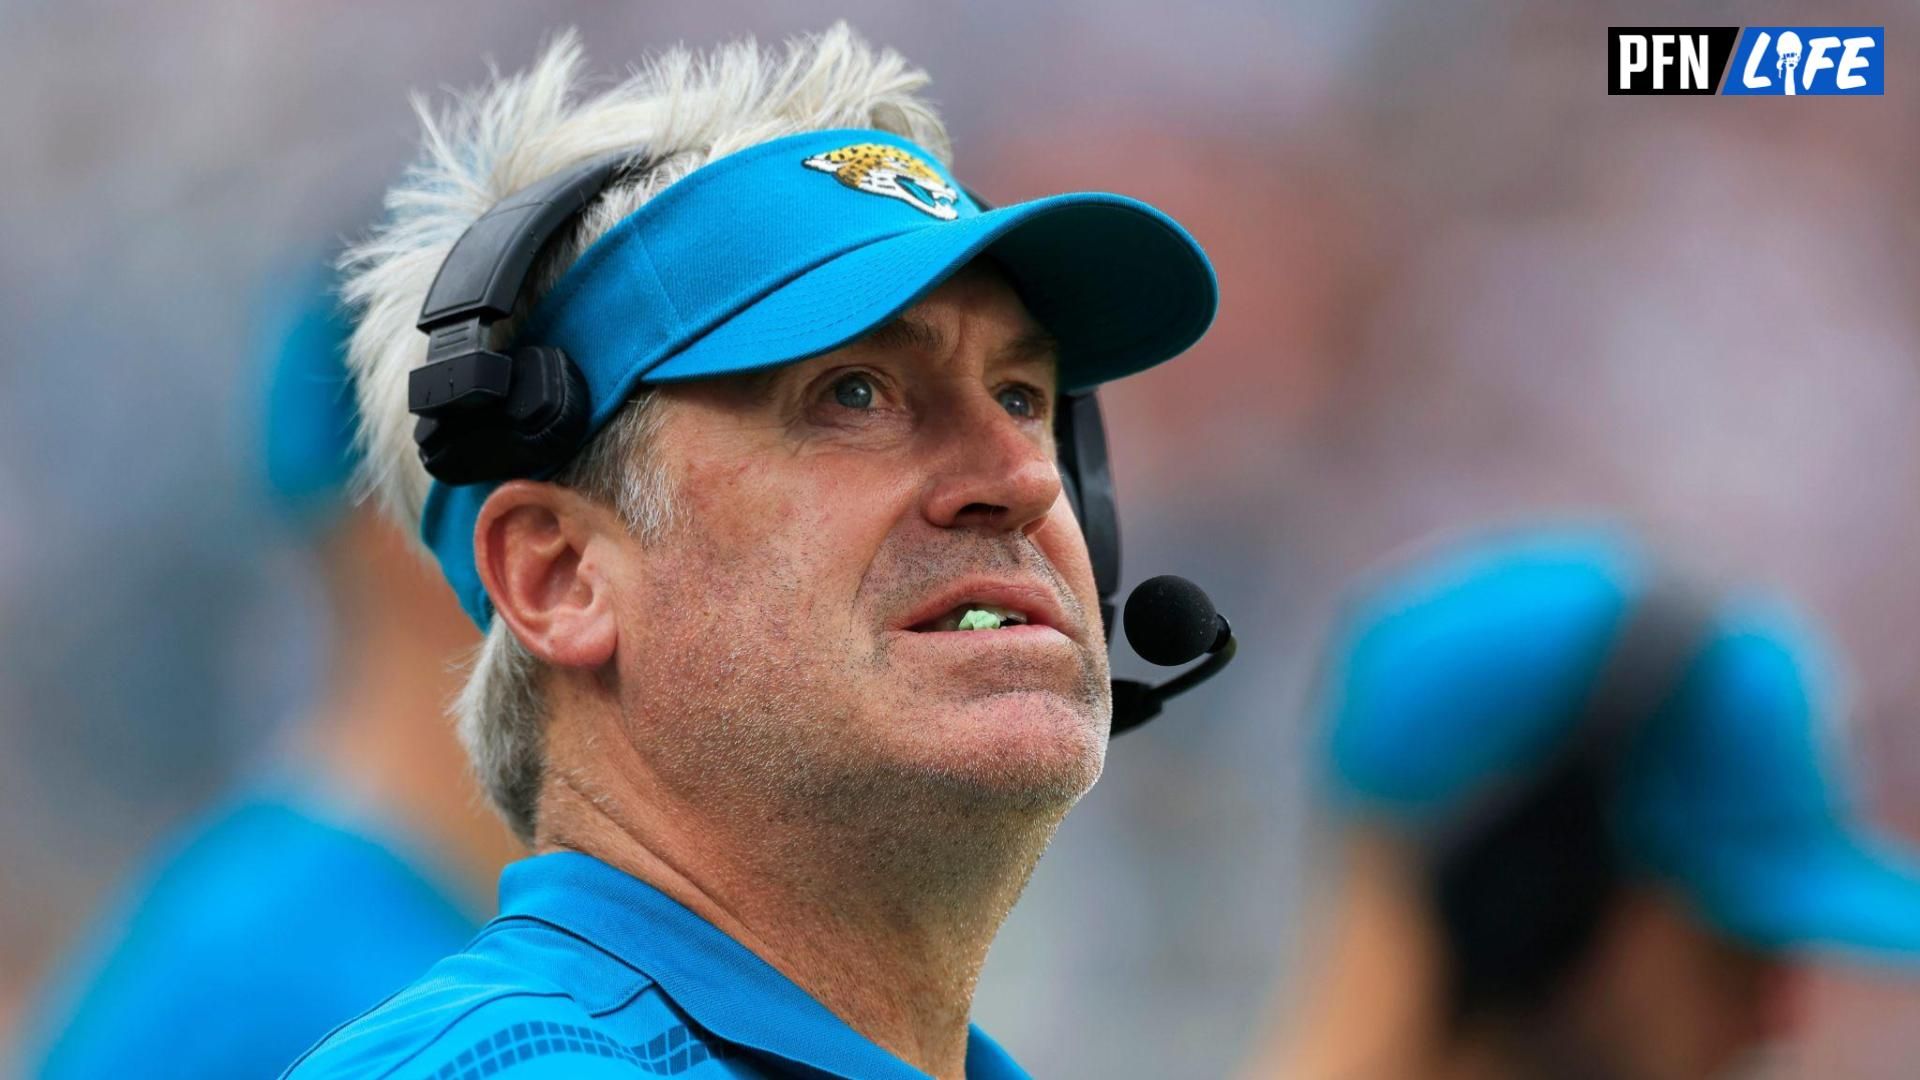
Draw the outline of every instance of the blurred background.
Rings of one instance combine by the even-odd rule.
[[[819,30],[838,17],[931,70],[967,183],[1000,203],[1065,189],[1109,189],[1151,200],[1185,223],[1215,257],[1224,296],[1217,328],[1191,356],[1106,391],[1130,582],[1165,571],[1195,577],[1219,599],[1243,640],[1241,663],[1112,750],[1106,777],[1068,821],[994,950],[975,1015],[1040,1077],[1218,1076],[1232,1070],[1287,993],[1314,842],[1302,714],[1315,654],[1350,576],[1437,530],[1528,518],[1606,514],[1638,523],[1727,574],[1781,585],[1824,624],[1851,665],[1848,739],[1875,819],[1920,840],[1920,307],[1920,189],[1914,184],[1920,80],[1901,68],[1920,21],[1905,4],[1688,4],[1686,23],[1885,25],[1891,70],[1885,98],[1718,99],[1606,96],[1605,26],[1674,22],[1671,5],[1218,1],[1164,8],[1128,0],[980,0],[964,5],[663,0],[631,5],[76,3],[0,4],[0,109],[9,196],[0,207],[0,896],[0,1046],[35,981],[152,844],[270,748],[315,692],[325,632],[312,565],[270,523],[245,461],[276,304],[379,213],[379,194],[414,152],[407,92],[468,87],[527,62],[552,29],[579,26],[595,70],[613,76],[651,48]],[[1906,1076],[1920,1046],[1920,993],[1872,973],[1834,973],[1819,982],[1809,1032],[1782,1063],[1790,1076]]]

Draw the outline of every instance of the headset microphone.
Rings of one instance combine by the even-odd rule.
[[[1165,575],[1145,581],[1133,590],[1124,607],[1123,625],[1129,645],[1144,659],[1159,666],[1175,666],[1206,656],[1205,662],[1158,686],[1125,679],[1113,680],[1113,734],[1118,735],[1158,716],[1165,701],[1215,676],[1234,656],[1238,646],[1227,620],[1217,612],[1208,595],[1196,584],[1175,575]]]

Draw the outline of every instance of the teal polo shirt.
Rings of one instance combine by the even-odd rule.
[[[452,1080],[687,1076],[692,1080],[727,1077],[921,1078],[926,1075],[864,1037],[756,955],[657,889],[592,857],[563,851],[512,863],[501,875],[501,913],[461,952],[438,963],[415,983],[330,1034],[283,1074],[293,1080],[339,1077]],[[1028,1076],[997,1044],[973,1027],[966,1062],[968,1080],[1012,1080]]]

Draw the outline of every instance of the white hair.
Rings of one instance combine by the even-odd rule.
[[[360,397],[364,483],[409,534],[416,533],[430,481],[415,452],[405,392],[409,371],[425,362],[427,341],[414,326],[435,273],[463,231],[503,197],[609,151],[636,150],[642,163],[595,201],[541,256],[513,317],[496,328],[496,346],[508,340],[528,310],[591,243],[665,187],[718,157],[788,134],[841,127],[875,128],[907,137],[946,162],[951,149],[942,121],[919,94],[928,77],[893,51],[872,48],[842,22],[821,34],[792,40],[781,53],[744,39],[702,55],[675,48],[653,59],[601,94],[583,95],[583,54],[575,32],[560,33],[523,74],[493,78],[437,115],[419,96],[413,101],[423,126],[422,155],[387,196],[388,220],[344,258],[344,298],[359,314],[348,354]],[[542,666],[495,616],[455,707],[459,732],[485,790],[516,833],[530,842],[544,770]],[[669,528],[677,513],[667,475],[649,452],[660,411],[644,396],[621,411],[556,480],[614,505],[643,542]]]

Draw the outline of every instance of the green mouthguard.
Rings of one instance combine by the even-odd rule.
[[[974,630],[995,629],[1000,627],[1004,620],[998,615],[983,610],[973,609],[966,612],[959,621],[958,630]]]

